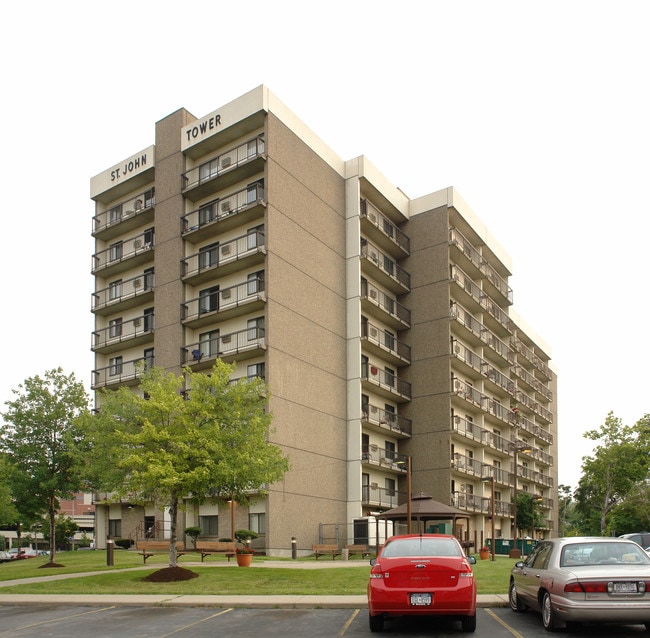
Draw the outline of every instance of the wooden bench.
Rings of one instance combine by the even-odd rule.
[[[136,540],[136,549],[138,550],[138,554],[143,556],[143,562],[146,564],[147,559],[153,556],[158,555],[169,554],[170,546],[170,541],[154,541]],[[186,550],[182,541],[176,542],[177,556],[181,556],[191,551],[192,550]]]
[[[348,555],[359,554],[363,558],[369,556],[370,552],[367,545],[359,544],[351,544],[344,547],[348,550]]]
[[[196,551],[201,554],[201,561],[204,562],[204,557],[216,554],[225,554],[229,562],[232,557],[236,555],[236,546],[235,542],[229,541],[199,541],[196,545]]]
[[[336,544],[312,544],[312,550],[317,560],[321,555],[331,555],[333,560],[334,560],[337,555],[341,555],[341,551]]]

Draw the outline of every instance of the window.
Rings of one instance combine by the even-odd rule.
[[[388,367],[385,367],[385,380],[386,384],[392,387],[395,385],[395,370],[392,369]]]
[[[108,216],[109,220],[109,224],[117,223],[121,220],[122,212],[122,205],[120,204],[110,209]]]
[[[247,250],[252,250],[260,246],[264,245],[264,226],[263,224],[250,229],[247,232]]]
[[[143,327],[145,332],[149,332],[153,330],[154,326],[154,308],[146,308],[143,313],[144,321],[144,325]]]
[[[150,369],[154,364],[154,348],[149,348],[144,350],[143,356],[145,365],[145,370]]]
[[[118,356],[113,358],[109,359],[109,372],[110,376],[116,376],[122,374],[123,362],[123,356]]]
[[[115,300],[120,298],[122,294],[122,279],[109,283],[109,300]]]
[[[255,341],[264,338],[264,317],[259,317],[254,319],[248,320],[247,325],[248,337],[248,341]]]
[[[249,516],[249,529],[257,533],[258,535],[266,533],[266,513],[250,513]]]
[[[144,205],[145,207],[149,207],[154,205],[155,197],[155,187],[154,187],[149,190],[145,191],[144,196]]]
[[[263,179],[250,184],[247,188],[246,197],[247,199],[246,204],[254,204],[257,200],[263,198],[263,185],[264,181]]]
[[[214,357],[218,356],[219,352],[219,338],[220,334],[219,330],[215,330],[201,334],[199,338],[200,344],[200,350],[201,356]]]
[[[384,419],[387,424],[392,425],[396,424],[396,411],[394,406],[389,404],[385,404],[384,409]]]
[[[111,245],[109,249],[109,261],[115,261],[121,259],[123,252],[123,245],[122,240]]]
[[[121,519],[109,519],[108,534],[113,538],[118,538],[122,536],[121,531]]]
[[[146,247],[152,247],[154,243],[154,228],[150,228],[146,230],[145,230],[143,235],[144,243]]]
[[[394,479],[390,478],[386,478],[385,481],[385,488],[387,495],[392,496],[396,495],[395,494],[396,487],[396,483]]]
[[[391,332],[385,329],[384,334],[384,345],[390,350],[395,350],[395,335]]]
[[[264,285],[265,281],[264,276],[264,270],[251,273],[247,276],[247,295],[254,295],[264,291]]]
[[[394,442],[389,441],[385,441],[385,456],[388,461],[394,461],[396,457],[396,447]]]
[[[122,334],[122,317],[114,319],[109,321],[109,338],[113,339],[121,336]]]
[[[251,364],[247,366],[247,378],[252,379],[250,378],[257,377],[264,379],[265,377],[265,362],[260,362],[262,363]]]
[[[201,529],[201,535],[210,536],[218,536],[218,515],[212,515],[208,516],[199,516],[199,526]]]
[[[148,268],[144,270],[144,286],[145,290],[151,290],[154,286],[154,268]]]
[[[199,269],[204,269],[209,268],[218,264],[218,250],[219,244],[218,242],[202,248],[199,252]]]
[[[218,285],[199,291],[199,314],[202,314],[218,310],[219,306],[219,287]]]
[[[199,225],[201,226],[207,224],[211,222],[215,219],[215,206],[214,201],[199,208],[198,217],[199,215]]]

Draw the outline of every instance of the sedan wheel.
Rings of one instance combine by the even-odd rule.
[[[476,629],[476,614],[471,616],[464,616],[462,619],[462,632],[474,632]]]
[[[382,615],[369,615],[369,627],[371,632],[382,632],[384,625],[384,619]]]
[[[545,591],[542,603],[542,619],[545,629],[550,632],[554,632],[558,627],[558,622],[554,611],[552,607],[551,598],[549,593]]]
[[[520,599],[517,594],[516,588],[514,580],[511,580],[509,590],[509,604],[511,609],[516,612],[521,612],[526,611],[527,607]]]

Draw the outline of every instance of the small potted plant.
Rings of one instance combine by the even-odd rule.
[[[488,546],[482,546],[479,551],[480,559],[482,560],[486,560],[489,558],[490,554],[490,550]]]
[[[254,539],[258,537],[257,533],[250,530],[236,530],[234,535],[237,542],[239,542],[241,546],[236,548],[236,555],[238,566],[250,566],[254,552],[250,546],[250,540]]]

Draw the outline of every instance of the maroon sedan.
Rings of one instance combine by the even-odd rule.
[[[460,544],[454,536],[434,534],[410,534],[410,535],[394,536],[387,540],[376,559],[371,560],[372,567],[368,587],[369,629],[374,632],[382,631],[385,619],[403,616],[441,616],[461,619],[464,632],[474,632],[476,627],[476,584],[471,565],[476,560],[472,557],[466,557]]]

